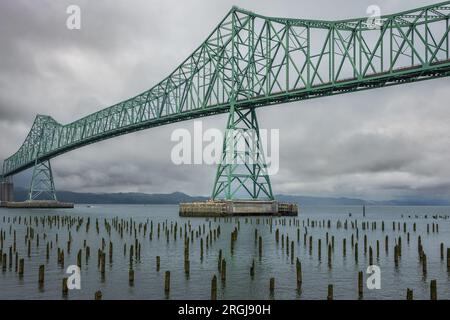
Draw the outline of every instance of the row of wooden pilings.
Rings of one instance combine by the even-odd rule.
[[[0,260],[4,261],[1,268],[11,267],[13,261],[12,252],[16,251],[15,229],[14,231],[14,244],[9,249],[9,258],[3,251],[3,241],[5,237],[5,231],[0,232],[1,249]],[[130,246],[130,264],[129,275],[130,285],[134,284],[134,276],[133,261],[140,258],[140,244],[135,237],[136,243]],[[281,245],[282,249],[286,248],[286,253],[291,259],[292,264],[294,260],[294,242],[283,234],[281,238]],[[190,273],[189,246],[189,237],[186,237],[186,233],[190,234],[193,241],[195,231],[189,229],[190,233],[185,231],[185,253],[184,258],[186,275]],[[31,242],[34,238],[39,248],[40,236],[30,225],[27,229],[26,241],[28,246],[28,256],[30,256]],[[104,275],[106,262],[105,241],[102,237],[102,244],[98,254],[100,272]],[[133,229],[136,237],[137,228],[131,229],[132,223],[122,221],[118,225],[117,220],[113,220],[112,225],[122,235],[124,230],[128,231],[128,225],[131,235]],[[167,223],[162,224],[168,242],[172,233],[175,241],[178,233],[177,223],[170,225],[170,231]],[[326,237],[328,260],[327,264],[331,266],[335,240],[333,235],[329,240],[327,232]],[[418,239],[419,256],[424,274],[426,274],[427,258],[421,243],[420,235]],[[50,220],[50,224],[56,225],[60,220],[62,225],[73,225],[79,228],[82,224],[79,219],[72,219]],[[401,256],[401,237],[395,240],[394,253],[394,260],[396,267]],[[219,261],[219,273],[221,280],[226,281],[226,260],[222,257]],[[260,259],[263,253],[262,238],[255,228],[255,242],[258,247],[258,255]],[[233,254],[240,224],[238,220],[237,226],[231,234],[231,253]],[[21,276],[24,272],[24,259],[19,259],[16,252],[16,270]],[[367,236],[364,234],[364,252],[369,252],[369,264],[373,262],[373,250],[371,246],[367,247]],[[170,292],[170,271],[166,271],[165,276],[165,291]],[[427,232],[439,232],[439,224],[427,224]],[[64,250],[58,247],[58,263],[64,266]],[[297,285],[301,284],[301,264],[297,257]],[[351,242],[355,249],[355,260],[358,261],[358,243],[354,239],[352,234]],[[39,269],[39,284],[44,283],[44,269],[42,264]],[[200,256],[203,261],[204,249],[204,238],[200,236]],[[77,265],[81,268],[82,258],[82,249],[77,252]],[[66,250],[69,255],[71,250],[72,238],[70,232]],[[376,230],[376,224],[362,223],[362,229],[364,230],[370,227]],[[50,240],[46,247],[46,255],[48,260],[49,253],[54,244]],[[113,256],[113,244],[109,242],[109,259],[111,264]],[[273,292],[275,287],[275,279],[271,277],[269,285],[270,291]],[[210,234],[206,236],[206,249],[213,239],[210,229]],[[255,263],[253,259],[249,274],[253,277],[255,273]],[[450,248],[447,248],[447,266],[450,271]],[[322,244],[322,239],[318,239],[318,255],[321,256]],[[440,243],[440,257],[444,260],[444,244]],[[110,235],[111,231],[111,224],[105,221],[105,229]],[[202,229],[200,225],[195,232],[196,239],[202,233]],[[312,236],[309,236],[309,249],[311,253],[313,245]],[[430,293],[437,285],[433,279],[430,285]],[[346,255],[346,239],[343,238],[343,254]],[[377,239],[376,250],[376,255],[379,256],[380,244]],[[89,258],[90,248],[85,245],[87,261]],[[393,229],[401,230],[400,224],[393,223]],[[276,242],[279,243],[279,229],[276,229]],[[153,234],[153,220],[149,236],[151,240]],[[158,223],[157,234],[159,238],[161,231],[160,224]],[[157,256],[157,269],[159,272],[160,257]],[[388,236],[386,236],[385,243],[386,250],[388,250]],[[333,285],[329,285],[331,289],[329,296],[333,296]],[[311,228],[318,225],[315,221],[311,221]],[[306,248],[307,231],[303,235]],[[300,229],[297,228],[297,241],[300,237]],[[85,230],[89,230],[90,222],[89,218]],[[99,223],[96,219],[96,229],[99,233]],[[403,223],[403,232],[406,232],[406,223]],[[408,289],[408,296],[412,296],[412,290]],[[125,255],[127,250],[126,243],[123,250]],[[417,231],[415,222],[412,230]],[[147,223],[143,227],[145,235]],[[203,235],[205,233],[205,225],[203,224]],[[343,225],[347,229],[347,220]],[[56,234],[56,243],[58,243],[58,234]],[[330,220],[326,226],[330,228]],[[384,222],[382,222],[382,230],[384,230]],[[141,231],[141,225],[139,225],[139,234]],[[407,232],[407,242],[410,236]],[[319,226],[326,224],[319,222]],[[337,228],[341,227],[338,221]],[[46,240],[45,233],[42,239]],[[310,225],[309,219],[306,224]],[[285,221],[279,224],[284,225]],[[220,257],[222,253],[220,249]],[[31,217],[29,223],[31,224]]]

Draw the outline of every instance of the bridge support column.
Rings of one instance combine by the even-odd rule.
[[[218,166],[212,195],[212,200],[221,199],[231,200],[238,199],[247,199],[256,200],[261,199],[272,200],[274,199],[264,154],[260,139],[260,134],[255,109],[253,108],[241,110],[232,105],[230,111],[224,138],[221,162]]]
[[[13,182],[11,177],[6,177],[8,178],[0,178],[0,202],[10,202],[14,201],[14,192],[13,194],[14,189]]]
[[[34,168],[30,186],[29,197],[29,201],[36,200],[50,200],[57,201],[56,193],[55,188],[50,161],[48,160],[41,163],[36,162]]]

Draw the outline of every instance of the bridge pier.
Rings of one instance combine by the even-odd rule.
[[[237,109],[232,102],[224,138],[221,162],[218,166],[213,189],[211,200],[203,202],[185,203],[179,203],[179,215],[183,217],[210,217],[233,216],[298,216],[298,204],[280,203],[274,199],[263,148],[261,144],[259,128],[255,108],[243,109]]]
[[[0,202],[9,202],[14,201],[14,186],[11,178],[7,177],[9,178],[2,179],[0,182]]]
[[[27,201],[21,202],[14,202],[13,195],[13,185],[10,180],[1,183],[1,201],[0,206],[8,208],[38,208],[42,209],[59,208],[57,209],[66,208],[74,208],[74,203],[64,203],[57,200],[50,161],[48,160],[41,163],[36,162],[33,171],[28,199]]]

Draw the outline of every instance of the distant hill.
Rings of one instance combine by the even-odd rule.
[[[181,202],[204,201],[209,197],[199,196],[191,196],[180,192],[176,192],[168,194],[123,193],[80,193],[65,191],[58,191],[57,196],[60,201],[82,204],[178,204]],[[450,205],[450,201],[432,199],[410,198],[396,200],[378,201],[370,201],[361,199],[340,197],[341,198],[325,197],[297,196],[293,195],[275,195],[276,199],[280,201],[287,202],[298,203],[302,205],[396,205]],[[28,196],[28,191],[20,187],[16,187],[14,192],[15,200],[20,201],[26,200]]]
[[[80,193],[65,191],[59,191],[57,194],[58,200],[65,202],[79,203],[82,204],[179,204],[180,202],[203,201],[209,198],[206,197],[195,197],[184,194],[185,193],[176,192],[168,194],[156,194],[134,193]],[[21,188],[15,188],[14,196],[16,201],[23,201],[27,199],[28,195],[28,190]]]

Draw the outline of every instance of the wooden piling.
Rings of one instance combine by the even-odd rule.
[[[297,257],[296,264],[296,275],[297,289],[300,289],[302,284],[302,269],[300,260]]]
[[[226,281],[226,260],[224,259],[222,259],[221,272],[221,279],[222,281]]]
[[[430,300],[437,300],[437,284],[436,280],[431,280],[430,285]]]
[[[166,271],[165,274],[165,292],[168,294],[170,291],[170,271]]]
[[[134,286],[134,270],[130,268],[129,271],[129,286]]]
[[[408,300],[413,300],[413,290],[408,288],[407,289],[406,299]]]
[[[95,300],[102,300],[102,292],[100,291],[96,291],[95,294]]]
[[[427,257],[425,253],[422,256],[422,266],[423,276],[426,276],[427,272]]]
[[[82,256],[81,258],[82,252],[81,248],[78,252],[77,257],[77,265],[80,269],[81,267],[81,262]]]
[[[24,260],[23,258],[19,260],[19,269],[18,271],[19,277],[23,277],[24,273]]]
[[[216,275],[214,275],[211,282],[211,300],[217,300],[217,279]]]
[[[252,279],[253,279],[255,272],[255,264],[254,260],[252,260],[252,264],[250,268],[250,275]]]
[[[447,269],[450,273],[450,248],[447,248]]]
[[[358,273],[358,295],[359,299],[362,299],[363,297],[363,273],[364,272],[360,271]]]
[[[333,286],[334,285],[330,284],[329,283],[328,288],[327,300],[333,300]]]
[[[331,268],[332,266],[332,245],[330,244],[328,244],[328,256],[327,254],[328,260],[328,267]]]
[[[45,267],[44,265],[40,265],[39,269],[39,273],[38,282],[41,287],[44,283],[45,277]]]
[[[63,296],[67,296],[68,294],[68,288],[67,284],[68,278],[63,278],[62,281],[62,294]]]
[[[190,274],[190,261],[188,260],[184,260],[184,264],[185,274],[188,275]]]
[[[262,256],[262,238],[263,237],[259,236],[259,240],[258,241],[259,245],[258,248],[259,258],[263,257]]]
[[[270,293],[273,294],[275,289],[275,278],[270,278],[270,283],[269,285]]]

